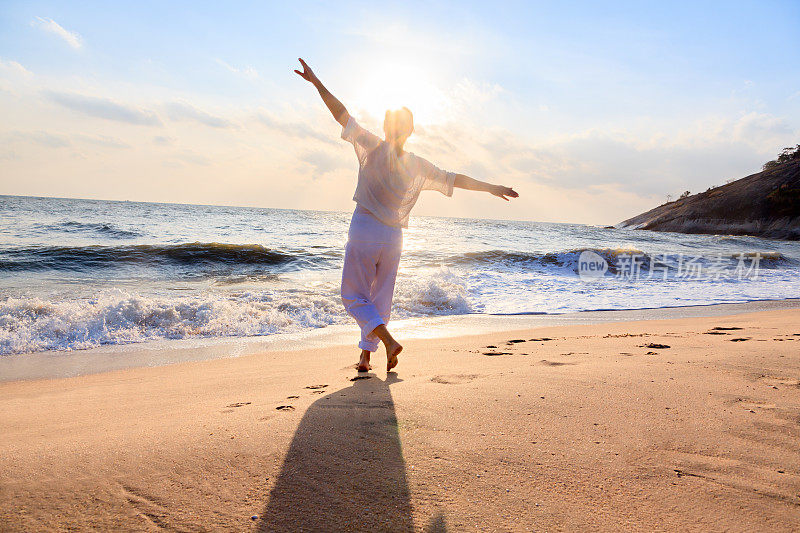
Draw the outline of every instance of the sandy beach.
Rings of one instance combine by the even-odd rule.
[[[4,531],[78,530],[273,531],[350,530],[377,531],[569,531],[582,530],[797,531],[800,521],[800,309],[781,309],[725,316],[558,326],[440,339],[407,340],[396,374],[382,371],[386,361],[380,352],[374,358],[374,371],[354,381],[356,353],[351,346],[280,351],[147,368],[134,368],[68,378],[0,383],[0,528]]]

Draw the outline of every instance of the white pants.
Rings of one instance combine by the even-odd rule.
[[[372,332],[378,325],[388,324],[397,271],[402,249],[402,228],[385,225],[363,208],[358,205],[351,219],[342,275],[341,296],[345,309],[357,322],[361,330],[361,339],[358,345],[361,349],[373,352],[378,349],[379,339]]]

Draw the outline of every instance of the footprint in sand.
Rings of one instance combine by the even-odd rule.
[[[513,353],[509,352],[491,351],[489,352],[483,352],[483,355],[488,356],[494,356],[509,355],[513,355],[511,354]]]
[[[772,410],[777,409],[777,405],[753,397],[743,396],[736,397],[731,397],[725,400],[726,404],[737,406],[751,412],[755,412],[755,409],[764,410]]]
[[[705,332],[705,334],[710,335],[728,335],[730,334],[722,331],[718,331],[713,330]]]
[[[506,342],[510,345],[513,344],[527,342],[523,339],[513,339]]]
[[[359,375],[360,376],[356,376],[350,379],[350,381],[355,381],[365,379],[369,379],[373,376],[369,376]]]
[[[472,381],[480,376],[476,374],[451,374],[449,375],[438,375],[431,378],[430,381],[435,383],[444,384],[460,384],[467,383]]]
[[[578,363],[573,362],[567,362],[551,361],[543,359],[538,363],[548,366],[553,366],[553,367],[557,366],[574,365]]]
[[[640,347],[644,347],[654,349],[668,349],[671,347],[668,345],[656,343],[647,343],[649,344],[640,345]]]
[[[701,474],[700,474],[684,471],[686,470],[678,469],[673,469],[676,474],[679,478],[686,476],[693,477],[704,478],[707,477]]]
[[[535,338],[529,339],[529,341],[536,342],[550,341],[554,339],[551,338],[544,337],[540,338]]]
[[[328,386],[327,384],[319,384],[317,385],[311,385],[303,387],[306,389],[311,389],[313,390],[318,389],[322,389]]]
[[[295,410],[295,407],[290,405],[280,405],[275,408],[276,410],[285,411],[291,411]]]
[[[300,397],[296,395],[291,395],[293,396],[288,396],[287,399],[297,399]]]
[[[730,331],[741,330],[744,328],[738,327],[715,327],[711,329],[713,330],[720,331]]]
[[[754,409],[765,409],[770,410],[778,408],[775,404],[768,403],[755,401],[745,401],[743,400],[739,402],[740,407],[751,412],[755,412]]]
[[[240,407],[251,404],[251,402],[247,401],[249,402],[238,402],[230,404],[225,407],[229,408],[235,408]]]
[[[781,386],[800,388],[800,379],[791,378],[774,376],[760,375],[762,376],[757,379],[769,386],[776,388],[780,385]]]
[[[750,340],[750,338],[733,338],[729,340],[732,342],[742,342]]]

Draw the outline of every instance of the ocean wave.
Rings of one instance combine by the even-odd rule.
[[[778,266],[784,264],[793,264],[797,262],[789,258],[778,252],[744,252],[729,255],[730,259],[737,261],[741,259],[749,262],[757,258],[762,266],[764,265],[771,266]]]
[[[398,280],[393,299],[393,308],[403,316],[420,316],[466,314],[474,312],[474,308],[468,297],[468,290],[463,279],[455,274],[448,267],[441,267],[428,275],[401,276]]]
[[[131,230],[123,229],[109,223],[92,223],[76,221],[66,221],[61,223],[42,226],[41,229],[47,231],[59,231],[69,233],[86,233],[99,235],[103,237],[120,239],[133,238],[143,235],[137,231]]]
[[[501,266],[513,269],[555,267],[567,272],[577,273],[579,258],[583,252],[592,252],[603,258],[608,264],[610,273],[616,273],[622,264],[635,256],[640,267],[645,270],[654,267],[676,270],[688,260],[695,259],[701,263],[709,263],[721,260],[728,262],[734,267],[741,258],[749,264],[758,256],[761,267],[774,268],[795,263],[795,261],[777,252],[748,252],[714,255],[667,253],[647,253],[635,248],[578,248],[563,251],[539,253],[514,251],[494,250],[475,252],[469,252],[450,257],[448,262],[453,265],[495,267]]]
[[[51,301],[38,297],[0,299],[0,355],[52,350],[80,350],[106,345],[125,344],[164,339],[206,338],[259,336],[300,331],[340,323],[356,324],[346,313],[341,302],[338,282],[327,282],[310,288],[298,287],[275,290],[231,291],[204,291],[188,295],[144,295],[118,289],[107,290],[90,299],[69,299]],[[425,316],[468,313],[472,310],[463,285],[458,277],[444,269],[429,276],[402,277],[398,279],[392,315],[393,319]]]
[[[135,343],[147,340],[266,335],[324,326],[344,320],[340,302],[331,295],[295,292],[286,294],[263,292],[232,294],[205,293],[194,297],[148,297],[112,289],[91,300],[46,301],[39,298],[9,298],[0,304],[0,354],[24,353],[33,351],[86,349],[102,345]]]
[[[239,265],[284,266],[296,263],[300,267],[311,267],[317,258],[325,258],[324,254],[316,254],[272,250],[256,244],[196,243],[151,245],[149,244],[114,246],[23,246],[0,249],[0,270],[10,271],[65,270],[81,270],[104,267],[112,267],[126,264],[144,266],[187,265]]]
[[[500,265],[509,266],[552,266],[572,268],[577,272],[578,260],[583,251],[591,251],[603,257],[611,266],[623,255],[638,255],[646,257],[645,253],[640,250],[631,248],[582,248],[564,251],[539,253],[514,251],[494,250],[475,252],[468,252],[451,257],[450,261],[455,264],[460,264],[486,266]]]

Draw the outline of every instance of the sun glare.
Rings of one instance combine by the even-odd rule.
[[[398,109],[404,106],[409,108],[414,115],[416,124],[428,124],[440,121],[444,115],[447,99],[443,91],[434,84],[429,73],[417,66],[386,60],[371,72],[360,84],[362,89],[357,93],[356,106],[381,121],[387,109]]]

